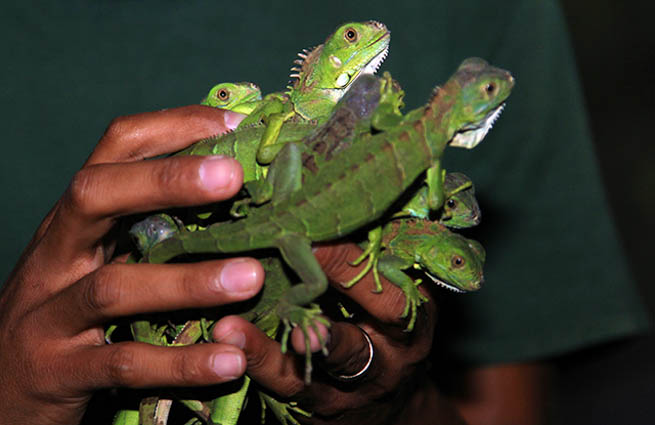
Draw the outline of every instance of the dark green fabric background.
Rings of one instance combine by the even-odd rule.
[[[0,36],[3,41],[3,65],[0,69],[2,109],[2,155],[0,171],[3,202],[0,217],[6,230],[0,246],[0,278],[4,280],[42,217],[63,191],[112,118],[119,115],[197,103],[215,82],[248,80],[258,83],[266,93],[284,87],[296,52],[319,43],[339,24],[351,20],[377,19],[387,24],[392,33],[390,53],[382,69],[390,71],[406,90],[408,110],[426,101],[434,84],[445,80],[466,56],[479,56],[513,72],[518,82],[507,109],[486,140],[473,151],[448,150],[446,154],[446,168],[465,172],[474,179],[483,211],[483,224],[471,234],[487,247],[486,285],[480,292],[464,296],[443,295],[437,346],[467,362],[500,362],[531,359],[554,355],[640,331],[647,324],[618,245],[600,182],[570,48],[559,11],[552,1],[518,1],[461,0],[414,2],[298,2],[120,1],[22,2],[2,7]]]

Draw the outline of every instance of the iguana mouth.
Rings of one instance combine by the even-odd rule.
[[[457,132],[451,141],[450,146],[466,148],[471,149],[477,146],[484,138],[491,129],[505,107],[505,103],[502,103],[486,115],[479,123],[466,126]]]
[[[456,287],[437,278],[429,273],[424,273],[435,283],[439,286],[440,286],[451,291],[458,293],[463,293],[467,292]]]
[[[383,62],[386,58],[388,53],[388,45],[380,53],[373,57],[361,71],[360,74],[375,74]]]

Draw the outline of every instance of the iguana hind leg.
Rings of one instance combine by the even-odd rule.
[[[296,402],[281,402],[259,390],[258,392],[262,408],[262,424],[265,423],[265,413],[267,408],[269,408],[280,423],[284,425],[301,425],[292,414],[292,412],[308,417],[312,417],[312,414],[298,407]]]
[[[240,210],[247,210],[247,205],[251,203],[258,205],[271,201],[275,204],[286,199],[288,195],[299,189],[302,184],[302,158],[301,151],[298,145],[294,143],[287,143],[277,155],[268,170],[267,177],[264,179],[248,181],[245,186],[251,198],[235,202],[230,213],[234,216],[241,216]]]
[[[259,145],[257,156],[258,162],[262,164],[268,164],[272,162],[276,155],[283,146],[283,144],[277,143],[284,122],[294,116],[295,112],[293,110],[271,115],[265,120],[266,124],[266,128]]]
[[[343,284],[344,287],[349,288],[353,286],[358,282],[373,268],[373,270],[376,288],[376,292],[382,292],[382,287],[377,270],[377,261],[381,253],[382,239],[382,228],[380,225],[369,231],[368,238],[368,243],[363,253],[355,260],[350,264],[353,266],[357,266],[368,257],[368,261],[366,265],[359,274],[349,281]]]

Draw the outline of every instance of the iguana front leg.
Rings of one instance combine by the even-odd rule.
[[[311,247],[311,241],[303,236],[288,234],[278,239],[276,243],[285,261],[298,275],[301,279],[302,283],[294,285],[286,291],[280,300],[277,309],[277,313],[284,323],[284,328],[282,338],[283,349],[287,344],[287,340],[292,326],[299,326],[305,338],[306,353],[305,358],[305,382],[311,383],[311,350],[308,329],[312,328],[317,336],[323,353],[327,355],[326,345],[327,341],[323,340],[315,323],[320,322],[329,328],[330,322],[321,316],[321,309],[311,302],[326,291],[328,286],[328,280],[320,265],[314,256]],[[309,309],[302,306],[310,304]]]
[[[442,207],[446,197],[444,189],[445,173],[441,166],[441,159],[436,159],[434,165],[428,169],[426,175],[426,183],[428,187],[428,206],[431,211],[436,211]]]
[[[283,124],[295,115],[295,111],[291,110],[269,116],[265,121],[266,123],[266,129],[260,142],[257,154],[257,161],[262,164],[268,164],[272,162],[276,155],[284,145],[277,143]]]
[[[469,180],[463,182],[455,187],[446,189],[445,185],[446,179],[446,170],[442,168],[440,159],[437,159],[433,165],[433,166],[428,169],[426,175],[426,183],[428,187],[428,206],[431,211],[437,211],[443,206],[446,199],[462,191],[472,187],[472,182]]]
[[[414,262],[405,260],[397,256],[385,254],[381,256],[377,262],[377,267],[384,276],[392,283],[401,289],[405,296],[405,306],[401,318],[411,317],[405,330],[412,331],[416,321],[418,307],[423,303],[428,301],[428,298],[423,295],[418,289],[418,285],[422,282],[420,279],[414,281],[402,271],[412,266]]]

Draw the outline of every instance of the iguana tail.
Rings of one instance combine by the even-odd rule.
[[[281,228],[265,220],[255,220],[249,218],[233,222],[213,224],[205,229],[192,232],[181,232],[153,246],[144,257],[144,261],[152,263],[163,263],[183,254],[202,253],[233,253],[273,247],[278,236],[283,235]]]

